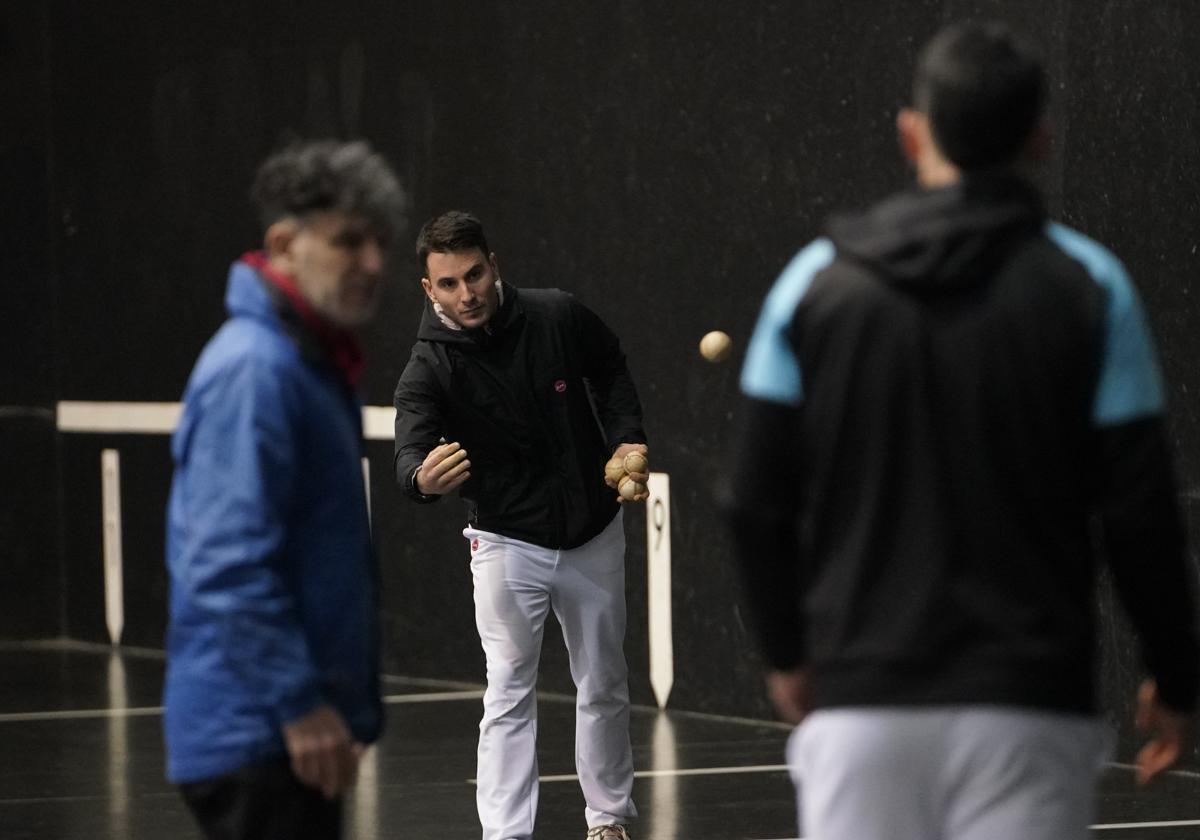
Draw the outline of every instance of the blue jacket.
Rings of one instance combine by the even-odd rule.
[[[333,366],[304,341],[304,331],[284,322],[266,283],[251,266],[236,262],[230,273],[226,302],[231,317],[204,348],[186,388],[183,415],[171,442],[175,468],[168,513],[167,546],[170,592],[164,722],[170,780],[177,783],[211,778],[285,753],[280,727],[327,701],[339,710],[357,741],[375,741],[383,724],[378,682],[377,577],[360,462],[362,436],[360,403]]]

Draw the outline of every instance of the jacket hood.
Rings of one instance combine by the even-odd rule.
[[[523,317],[523,308],[519,302],[519,289],[505,281],[503,300],[498,310],[484,326],[475,328],[455,330],[446,326],[434,311],[432,303],[426,295],[418,332],[418,339],[436,342],[477,346],[487,346],[500,334],[509,329]]]
[[[896,284],[934,289],[969,285],[986,278],[1007,253],[1012,239],[1029,235],[1042,228],[1045,216],[1039,195],[1031,186],[1014,176],[994,175],[970,175],[954,185],[936,189],[907,191],[887,199],[863,214],[837,217],[829,224],[829,236],[841,256],[864,264],[881,277]]]
[[[247,317],[271,321],[279,321],[275,306],[266,285],[253,267],[239,260],[231,266],[226,289],[225,301],[226,309],[231,316]]]

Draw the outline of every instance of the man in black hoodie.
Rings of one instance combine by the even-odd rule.
[[[645,500],[646,449],[639,401],[618,340],[594,313],[563,291],[516,288],[503,282],[478,218],[452,210],[427,222],[416,243],[427,299],[417,341],[396,389],[395,477],[412,499],[427,503],[458,487],[466,505],[477,624],[486,658],[487,684],[479,742],[477,804],[485,840],[524,840],[532,836],[538,795],[535,689],[544,620],[551,607],[562,627],[577,693],[576,765],[586,804],[587,836],[596,840],[628,840],[626,825],[637,815],[632,800],[633,765],[628,731],[629,705],[625,656],[624,536],[615,476],[606,476],[606,461],[621,456],[636,483],[630,501]]]
[[[1094,780],[1110,738],[1096,718],[1094,580],[1102,557],[1139,634],[1148,677],[1138,696],[1138,723],[1150,736],[1136,763],[1141,781],[1161,773],[1187,751],[1200,665],[1188,566],[1164,426],[1164,387],[1141,303],[1121,263],[1098,243],[1046,219],[1037,194],[1014,169],[1039,143],[1045,83],[1041,63],[1027,43],[1000,24],[964,24],[943,29],[921,53],[913,107],[897,119],[902,149],[916,168],[919,189],[887,199],[860,217],[837,219],[787,267],[766,299],[742,372],[744,420],[734,447],[736,497],[725,500],[767,663],[769,693],[781,716],[799,725],[788,747],[806,835],[824,840],[1083,838],[1092,815]]]

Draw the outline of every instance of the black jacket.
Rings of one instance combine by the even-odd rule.
[[[814,705],[997,703],[1087,712],[1094,707],[1094,566],[1103,555],[1143,642],[1144,658],[1168,706],[1194,707],[1200,658],[1178,507],[1162,423],[1161,382],[1133,289],[1116,259],[1089,239],[1045,220],[1036,194],[1017,180],[980,177],[946,189],[903,193],[858,218],[843,218],[786,273],[769,298],[743,373],[744,420],[733,450],[735,496],[726,500],[767,657],[776,668],[809,667]],[[1098,513],[1104,550],[1097,555],[1090,524]]]
[[[412,354],[396,388],[395,477],[407,494],[418,501],[432,501],[413,487],[413,473],[440,439],[459,442],[469,455],[471,478],[459,488],[472,526],[549,548],[575,548],[598,534],[617,514],[616,492],[604,484],[604,464],[620,443],[645,443],[640,404],[618,339],[594,313],[560,290],[519,290],[505,283],[503,304],[484,328],[456,331],[445,326],[427,301]]]

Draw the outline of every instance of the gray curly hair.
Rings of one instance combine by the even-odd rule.
[[[293,217],[302,219],[313,212],[334,211],[367,218],[381,233],[391,234],[404,223],[407,199],[398,179],[384,158],[363,141],[320,140],[295,143],[268,157],[257,170],[250,195],[264,230],[281,219]]]

